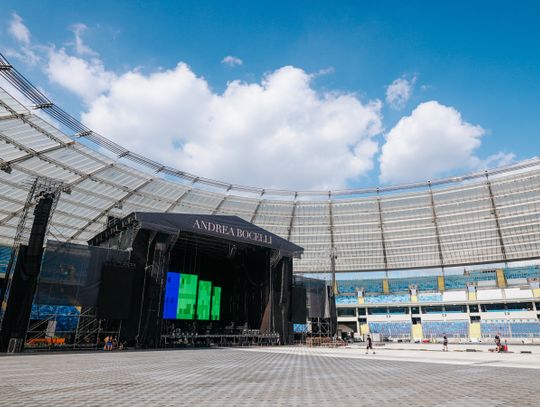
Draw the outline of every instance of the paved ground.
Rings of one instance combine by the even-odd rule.
[[[261,405],[284,406],[479,406],[540,406],[540,376],[538,355],[444,352],[429,352],[416,350],[378,349],[376,355],[365,355],[363,349],[353,347],[348,349],[280,348],[210,349],[144,352],[122,352],[74,354],[49,354],[0,357],[0,406],[7,406],[195,406],[246,406]],[[504,367],[509,363],[520,367]]]

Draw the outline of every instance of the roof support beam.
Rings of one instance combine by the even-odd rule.
[[[254,223],[257,216],[260,208],[264,200],[262,198],[265,193],[265,189],[264,191],[263,189],[260,195],[259,200],[255,209],[251,217],[250,222],[253,223]]]
[[[68,242],[72,241],[76,239],[90,226],[94,223],[98,221],[101,217],[105,216],[108,212],[122,204],[128,199],[137,193],[141,189],[148,185],[153,179],[151,178],[146,180],[134,189],[131,191],[126,193],[126,195],[119,200],[116,201],[112,204],[108,206],[94,218],[88,222],[82,227],[73,235],[68,239]]]
[[[181,202],[187,195],[191,190],[191,188],[189,188],[182,192],[178,198],[165,210],[165,213],[169,213],[170,212],[177,206],[181,203]]]
[[[212,214],[212,215],[216,215],[219,211],[222,206],[228,197],[228,195],[224,195],[224,196],[213,211]],[[232,186],[232,185],[227,189],[227,193],[231,190]]]
[[[28,116],[31,114],[27,113],[11,113],[10,111],[10,114],[5,116],[0,116],[0,121],[4,121],[11,120],[20,119],[26,116]]]
[[[331,193],[330,191],[328,194],[329,225],[329,229],[331,241],[330,254],[329,252],[330,258],[330,263],[332,275],[332,289],[335,295],[337,294],[336,273],[336,268],[337,250],[335,246],[334,233],[333,210],[333,203]]]
[[[379,224],[381,235],[381,241],[383,254],[384,268],[385,273],[386,271],[386,275],[387,277],[388,269],[388,264],[386,246],[384,230],[383,223],[382,207],[381,202],[379,191],[377,191],[377,202],[378,210]]]
[[[430,200],[432,212],[432,221],[434,225],[438,250],[440,265],[442,269],[444,276],[444,259],[442,251],[442,247],[441,242],[437,218],[435,206],[433,193],[430,180],[429,182],[428,180],[429,188]]]
[[[112,165],[107,165],[96,170],[81,177],[73,182],[64,184],[63,188],[72,188],[79,184],[85,180],[91,178],[95,175],[111,167]],[[22,208],[12,213],[4,218],[0,220],[0,226],[8,222],[12,219],[16,217],[23,212],[27,208],[23,206]],[[38,176],[39,174],[30,171],[26,169],[22,169],[20,170],[33,176]]]
[[[488,173],[486,170],[485,174],[486,180],[486,185],[489,193],[492,211],[495,221],[500,247],[501,252],[505,263],[507,259],[506,249],[504,243],[499,220],[498,212],[492,190],[491,183],[489,179]]]
[[[292,233],[293,226],[295,215],[297,204],[297,198],[298,194],[296,192],[295,194],[294,201],[291,214],[290,223],[289,223],[287,239],[288,240],[290,241]]]
[[[59,145],[48,148],[44,150],[30,152],[23,156],[12,160],[4,161],[5,163],[9,164],[13,164],[22,162],[33,157],[38,157],[44,154],[45,154],[66,148],[71,145],[75,142],[71,142],[67,145]],[[5,138],[1,132],[0,134],[0,138],[6,139],[6,136]]]

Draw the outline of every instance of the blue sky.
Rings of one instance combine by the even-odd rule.
[[[538,51],[540,6],[538,2],[377,2],[270,2],[133,2],[2,1],[0,12],[0,51],[35,84],[46,90],[65,109],[115,141],[185,170],[238,183],[295,188],[351,187],[422,180],[472,171],[536,156],[540,146],[539,127],[540,55]],[[147,105],[149,127],[129,121],[110,124],[124,114],[142,117],[121,92],[130,86],[141,90],[143,83],[152,87],[155,72],[170,72],[170,79],[187,85],[169,96],[167,106]],[[409,91],[394,107],[388,96],[388,87],[398,79]],[[78,59],[97,74],[72,84]],[[29,41],[9,30],[16,14],[30,33]],[[85,25],[78,35],[86,48],[76,50],[74,28],[75,24]],[[222,62],[227,55],[243,62],[232,66]],[[251,152],[263,158],[241,164]],[[284,171],[270,177],[272,163]],[[85,96],[94,79],[96,94]],[[182,61],[189,67],[181,72],[175,67]],[[173,109],[177,109],[159,116],[160,109]],[[31,63],[25,49],[37,58]],[[232,89],[229,84],[235,80],[241,85]],[[263,168],[252,172],[258,160]],[[65,70],[62,63],[75,63]],[[270,111],[274,115],[258,121]],[[159,95],[169,92],[164,85]],[[286,100],[289,87],[292,101]],[[201,111],[201,118],[190,120]]]

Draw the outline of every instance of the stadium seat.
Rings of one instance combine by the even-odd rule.
[[[423,334],[425,338],[441,338],[445,335],[450,338],[463,338],[468,337],[469,325],[469,321],[426,321],[422,323]]]
[[[412,324],[409,322],[369,322],[369,328],[371,333],[376,333],[381,334],[385,337],[396,338],[401,338],[410,337],[411,335]]]

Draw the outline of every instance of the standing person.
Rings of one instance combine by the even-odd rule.
[[[374,352],[372,353],[375,354],[375,353],[373,349],[372,340],[372,339],[368,333],[367,337],[366,342],[367,340],[366,353],[367,355],[370,349]]]
[[[447,334],[444,334],[443,339],[443,351],[448,351],[448,339],[446,335]]]
[[[106,336],[104,339],[104,346],[103,350],[106,351],[108,350],[109,336]]]

